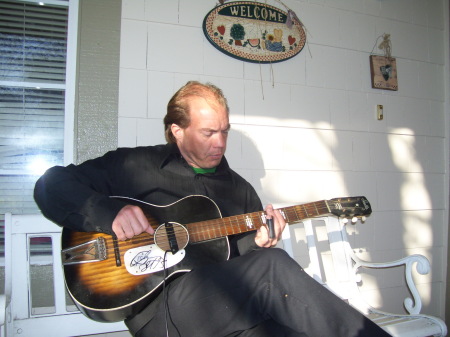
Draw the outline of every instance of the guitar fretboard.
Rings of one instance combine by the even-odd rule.
[[[187,225],[190,236],[190,242],[199,242],[251,231],[258,229],[266,223],[265,212],[257,212],[234,216],[198,222]],[[331,213],[326,200],[316,202],[282,208],[278,209],[288,224],[296,223],[304,219],[316,217]]]

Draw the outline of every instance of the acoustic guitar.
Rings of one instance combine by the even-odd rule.
[[[169,282],[198,266],[227,260],[229,256],[229,247],[228,236],[256,230],[267,223],[264,211],[222,218],[218,206],[208,197],[195,195],[183,198],[170,205],[160,206],[125,197],[113,197],[132,204],[140,206],[155,231],[153,235],[143,233],[125,241],[118,241],[114,236],[93,232],[79,232],[64,228],[62,232],[62,260],[65,279],[67,289],[80,311],[93,320],[104,322],[120,321],[138,312],[152,301],[162,290],[164,282]],[[305,219],[331,214],[341,217],[357,217],[369,215],[372,211],[369,201],[363,196],[330,199],[278,209],[289,225]]]

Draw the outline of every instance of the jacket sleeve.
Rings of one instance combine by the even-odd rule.
[[[80,165],[70,165],[66,167],[56,166],[49,169],[36,183],[34,193],[35,201],[45,216],[59,225],[78,231],[94,231],[112,234],[112,223],[119,210],[126,204],[115,199],[110,198],[112,185],[110,168],[106,163],[111,161],[113,154],[88,161]]]

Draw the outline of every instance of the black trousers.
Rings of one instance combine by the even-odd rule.
[[[166,307],[162,300],[154,303],[148,323],[138,331],[130,331],[137,337],[158,337],[167,336],[166,327],[170,337],[220,337],[224,336],[255,337],[298,337],[302,336],[317,337],[381,337],[390,335],[360,313],[333,294],[313,279],[292,259],[282,249],[273,248],[258,250],[222,263],[197,268],[166,286]]]

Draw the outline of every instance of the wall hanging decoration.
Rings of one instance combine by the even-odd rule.
[[[384,51],[384,56],[376,55],[370,55],[370,64],[371,76],[372,88],[379,89],[393,90],[396,91],[398,90],[398,85],[397,72],[396,59],[391,56],[391,48],[390,34],[384,34],[377,39],[383,37],[383,41],[379,44],[378,48]]]
[[[212,45],[222,52],[232,57],[245,61],[257,63],[271,63],[280,62],[292,58],[302,50],[306,42],[306,34],[303,25],[294,12],[288,8],[287,12],[273,6],[253,1],[238,1],[227,3],[220,1],[221,5],[217,6],[206,15],[202,25],[205,35]]]

